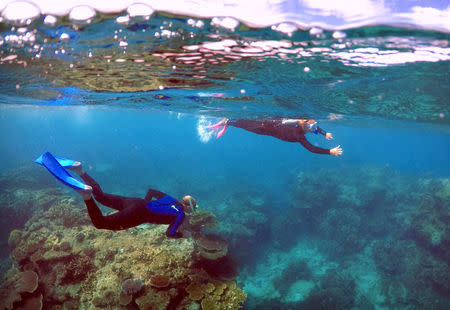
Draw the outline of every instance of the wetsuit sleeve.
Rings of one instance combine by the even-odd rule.
[[[306,139],[304,135],[302,135],[301,137],[300,135],[299,141],[303,146],[311,152],[319,154],[330,154],[330,150],[314,146]]]
[[[318,134],[319,133],[323,135],[326,136],[326,131],[325,131],[319,127],[317,127]]]
[[[152,198],[159,199],[165,196],[166,196],[166,194],[157,190],[151,189],[149,189],[145,197],[145,200],[148,201],[152,200]]]

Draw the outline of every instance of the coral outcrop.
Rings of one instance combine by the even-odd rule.
[[[218,236],[209,234],[210,235],[203,235],[195,238],[195,244],[198,251],[197,252],[200,257],[211,260],[215,260],[223,257],[227,255],[228,249],[228,243],[223,239]]]
[[[39,287],[31,302],[38,304],[40,293],[44,309],[183,309],[188,308],[219,309],[239,309],[245,300],[245,294],[236,284],[233,279],[222,280],[207,272],[203,266],[193,238],[169,239],[164,236],[166,225],[148,225],[123,231],[98,230],[91,224],[84,206],[67,199],[59,199],[48,208],[35,214],[25,225],[24,229],[11,231],[9,241],[11,259],[17,264],[19,270],[11,269],[1,287],[4,294],[14,294],[17,281],[25,275],[36,275],[39,279]],[[191,285],[198,285],[211,282],[215,289],[200,299],[192,299],[186,289]],[[16,292],[17,302],[22,293]],[[12,301],[9,308],[17,303]],[[214,308],[210,304],[214,301]]]

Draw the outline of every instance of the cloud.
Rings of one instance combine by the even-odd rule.
[[[309,8],[317,12],[323,16],[332,16],[344,19],[346,21],[351,22],[359,20],[371,18],[384,15],[390,13],[390,9],[386,7],[383,0],[361,0],[357,1],[351,0],[342,0],[338,1],[334,0],[302,0],[302,3]]]
[[[419,26],[436,28],[441,30],[450,31],[450,6],[444,10],[440,10],[435,8],[430,7],[426,7],[414,6],[409,13],[400,13],[395,16],[403,18],[412,23]]]

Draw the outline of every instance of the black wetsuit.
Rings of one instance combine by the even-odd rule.
[[[130,228],[144,223],[163,224],[170,224],[166,232],[166,236],[172,238],[178,238],[183,235],[177,231],[185,216],[180,202],[176,201],[172,198],[164,193],[150,188],[145,198],[134,198],[126,197],[104,193],[97,182],[86,173],[82,173],[81,177],[87,185],[91,186],[93,190],[93,196],[101,204],[119,211],[110,215],[104,216],[92,197],[85,201],[89,215],[94,226],[99,229],[122,230]],[[166,206],[160,204],[157,213],[152,208],[150,202],[156,202],[167,197],[171,198],[173,202]],[[152,201],[153,198],[158,199]]]
[[[296,123],[283,123],[283,119],[279,118],[274,119],[268,119],[261,121],[237,119],[239,120],[228,120],[227,125],[240,128],[262,135],[269,135],[288,142],[298,142],[311,152],[319,154],[330,154],[330,150],[314,146],[305,138],[306,131]],[[325,136],[326,132],[320,128],[317,128],[317,132]]]

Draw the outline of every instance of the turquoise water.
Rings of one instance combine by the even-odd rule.
[[[201,208],[215,213],[220,224],[215,231],[229,241],[230,253],[239,267],[238,284],[247,294],[245,309],[444,309],[449,307],[449,241],[450,145],[449,34],[436,31],[377,26],[348,29],[337,35],[332,31],[297,31],[290,35],[273,31],[269,28],[253,29],[242,24],[233,31],[214,26],[205,18],[202,27],[196,27],[185,17],[155,13],[149,21],[131,21],[127,24],[116,23],[115,16],[101,16],[95,23],[76,29],[64,19],[53,27],[37,22],[26,29],[1,24],[0,69],[0,171],[3,175],[20,174],[24,166],[41,182],[59,188],[63,187],[31,162],[44,151],[79,160],[106,192],[143,198],[148,188],[155,188],[177,197],[189,193],[196,197]],[[301,117],[317,119],[321,128],[333,133],[334,140],[327,141],[321,136],[307,135],[311,143],[328,149],[340,145],[344,151],[341,157],[312,154],[300,145],[230,127],[218,140],[203,127],[224,117],[250,119],[273,117]],[[22,228],[23,221],[10,221],[2,233],[2,247],[6,253],[9,231]],[[8,192],[10,184],[3,180],[0,190]],[[11,204],[4,194],[1,208]]]

